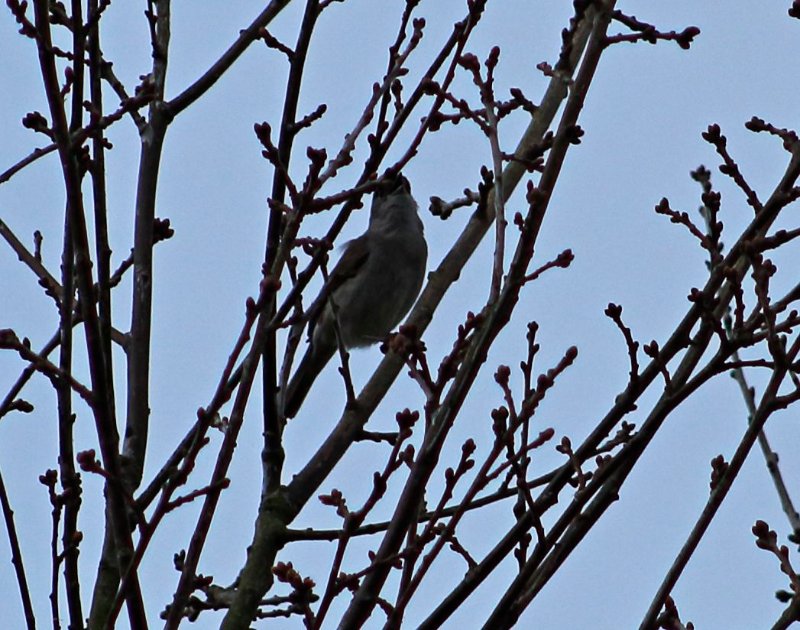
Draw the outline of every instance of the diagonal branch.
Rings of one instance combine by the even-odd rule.
[[[165,105],[170,117],[176,116],[206,93],[224,74],[250,45],[259,38],[261,29],[266,27],[292,0],[271,0],[264,9],[253,21],[248,27],[242,30],[238,38],[214,64],[199,78],[190,86]]]
[[[724,500],[769,417],[776,410],[775,399],[782,384],[787,376],[788,366],[795,361],[800,351],[800,337],[797,337],[774,371],[762,395],[761,400],[730,462],[717,482],[692,531],[671,566],[657,592],[640,626],[640,630],[654,627],[656,618],[671,591],[711,523],[719,508]]]

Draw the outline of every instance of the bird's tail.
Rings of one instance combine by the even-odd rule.
[[[288,384],[283,401],[285,418],[291,418],[295,417],[315,380],[319,374],[333,355],[336,348],[315,348],[310,345],[298,367]]]

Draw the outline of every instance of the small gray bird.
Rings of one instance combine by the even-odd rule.
[[[298,368],[288,384],[284,398],[284,415],[290,419],[295,416],[314,381],[337,350],[337,341],[331,297],[335,306],[341,338],[345,348],[364,347],[382,341],[407,313],[417,297],[424,279],[427,259],[427,249],[422,222],[417,213],[418,206],[411,195],[409,181],[399,174],[385,180],[373,197],[368,228],[364,234],[348,243],[342,256],[329,276],[330,296],[310,314],[309,331],[310,344]]]

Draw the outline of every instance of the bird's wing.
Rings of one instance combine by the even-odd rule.
[[[329,275],[330,292],[339,287],[342,283],[356,275],[358,271],[365,263],[369,256],[369,250],[367,234],[365,234],[349,242],[345,246],[345,251]]]
[[[325,305],[330,294],[349,280],[353,278],[366,262],[369,256],[369,248],[366,233],[348,242],[345,246],[345,250],[342,256],[329,274],[328,279],[320,294],[306,312],[309,323],[308,336],[312,337],[314,327]]]

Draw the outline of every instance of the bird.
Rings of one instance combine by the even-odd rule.
[[[362,235],[347,243],[340,259],[332,271],[320,297],[309,310],[309,345],[283,396],[283,409],[286,419],[295,417],[315,380],[338,348],[336,323],[345,349],[365,347],[382,341],[394,327],[398,325],[416,300],[423,282],[427,263],[427,246],[417,204],[412,196],[409,182],[401,173],[385,176],[373,196],[368,227]]]

